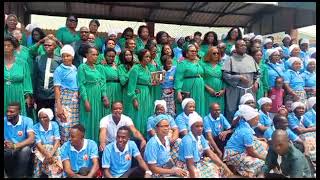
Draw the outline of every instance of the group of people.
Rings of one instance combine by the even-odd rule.
[[[158,32],[155,37],[151,37],[147,26],[140,26],[136,37],[132,28],[127,27],[119,38],[115,32],[109,32],[107,37],[98,37],[99,20],[92,19],[87,27],[80,27],[79,32],[76,31],[78,20],[74,15],[67,17],[65,26],[58,29],[55,35],[51,34],[46,35],[41,28],[30,25],[28,35],[17,27],[17,15],[11,14],[6,17],[4,32],[4,113],[4,130],[5,172],[9,177],[22,177],[30,174],[30,162],[32,161],[32,177],[128,177],[136,175],[147,177],[269,177],[275,174],[293,177],[313,177],[312,169],[316,159],[316,49],[308,47],[310,42],[306,39],[300,39],[296,45],[289,35],[285,35],[281,45],[274,43],[272,37],[264,38],[260,35],[249,34],[243,35],[239,28],[233,27],[220,41],[214,31],[207,32],[203,38],[201,32],[195,32],[193,36],[172,38],[164,31]],[[18,172],[14,167],[19,166]]]

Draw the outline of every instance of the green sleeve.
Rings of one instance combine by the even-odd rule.
[[[262,74],[263,78],[262,76],[262,82],[264,89],[264,93],[268,92],[269,88],[268,81],[269,76],[268,78],[268,71],[266,67],[264,66]]]
[[[86,81],[85,76],[85,68],[84,70],[83,66],[80,65],[78,69],[77,77],[78,81],[80,95],[83,100],[86,101],[88,98],[86,89],[85,84]]]
[[[133,100],[137,98],[136,91],[135,93],[136,87],[138,76],[138,71],[134,66],[133,68],[130,72],[129,74],[128,89],[128,95],[131,100]]]
[[[105,68],[101,65],[97,65],[97,68],[101,75],[101,79],[100,81],[101,87],[101,91],[102,97],[105,97],[107,93],[106,94],[107,89],[106,86],[107,88],[106,81]]]
[[[183,84],[184,69],[183,65],[184,67],[184,63],[179,63],[176,68],[175,78],[174,85],[174,89],[178,92],[180,92],[182,88]]]
[[[61,42],[64,42],[62,41],[63,39],[63,32],[61,28],[57,30],[56,34],[56,38]]]
[[[122,86],[126,85],[127,81],[128,83],[128,77],[129,79],[128,74],[127,72],[126,74],[125,67],[124,66],[120,66],[119,69],[119,77],[120,83]]]
[[[22,43],[20,43],[24,46],[27,46],[27,40],[26,33],[24,32],[22,32]]]
[[[33,94],[32,84],[30,70],[28,63],[27,63],[23,61],[22,62],[23,67],[24,65],[25,76],[23,80],[24,94]]]
[[[33,45],[29,47],[29,52],[31,56],[36,57],[38,55],[38,51],[39,47],[36,42],[34,45],[33,43]]]
[[[97,66],[98,64],[102,64],[101,63],[104,59],[104,55],[103,54],[99,54],[99,55],[96,62]]]
[[[121,50],[125,48],[125,45],[126,39],[122,37],[122,39],[121,37],[118,41],[119,47],[120,45]]]
[[[115,64],[119,65],[120,63],[119,55],[116,55],[115,58],[115,62],[114,60]]]
[[[60,58],[61,54],[60,56],[61,47],[57,45],[57,46],[54,51],[54,55],[59,56]]]

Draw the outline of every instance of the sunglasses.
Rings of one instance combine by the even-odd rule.
[[[219,55],[220,53],[213,52],[212,55]]]

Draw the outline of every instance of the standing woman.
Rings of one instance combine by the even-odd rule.
[[[158,57],[162,56],[161,55],[161,51],[163,47],[164,44],[168,44],[169,42],[169,34],[167,32],[163,31],[159,31],[156,35],[156,39],[157,43],[156,48],[157,46],[157,52],[156,52]]]
[[[6,19],[5,21],[4,32],[4,37],[10,35],[8,34],[12,34],[13,31],[17,29],[18,19],[18,17],[14,14],[9,14]],[[27,40],[26,35],[23,31],[22,36],[22,38],[21,45],[26,46],[27,46]]]
[[[121,85],[122,101],[124,109],[123,113],[126,115],[129,115],[129,110],[132,105],[132,101],[128,95],[128,87],[129,73],[134,64],[133,59],[133,52],[129,50],[125,49],[127,50],[122,51],[119,56],[120,62],[121,63],[118,67],[119,77],[120,83]]]
[[[25,116],[27,115],[26,108],[26,102],[28,107],[32,105],[31,100],[33,91],[29,68],[27,62],[14,55],[14,51],[19,45],[18,40],[12,36],[8,36],[4,38],[4,97],[4,112],[6,112],[8,104],[12,102],[20,102],[21,110],[21,114]]]
[[[240,40],[241,38],[242,40],[242,33],[239,28],[240,27],[232,27],[234,28],[230,29],[226,37],[223,41],[226,45],[226,53],[227,55],[231,55],[231,50],[232,46],[236,44],[236,41]]]
[[[197,60],[197,52],[196,47],[192,44],[191,44],[187,46],[186,51],[186,59],[180,62],[177,66],[176,71],[175,88],[177,100],[176,109],[177,107],[177,114],[180,114],[182,112],[181,105],[180,105],[183,99],[182,93],[183,94],[190,94],[190,97],[194,99],[196,103],[196,110],[201,116],[205,116],[204,87],[205,87],[203,78],[202,78],[204,71],[202,67]]]
[[[78,18],[72,15],[71,15],[67,18],[66,22],[66,26],[64,27],[59,28],[56,33],[56,36],[59,41],[64,45],[66,44],[70,44],[76,41],[80,40],[80,33],[75,31],[78,23]]]
[[[103,38],[99,36],[98,37],[98,33],[97,31],[100,25],[99,21],[96,19],[92,19],[89,24],[89,29],[91,34],[93,34],[95,38],[94,42],[95,46],[99,51],[100,54],[102,51],[102,47],[104,43],[104,38]]]
[[[62,59],[62,64],[59,65],[54,72],[53,78],[54,82],[54,87],[56,115],[56,119],[59,124],[60,133],[61,137],[61,144],[69,140],[69,132],[71,127],[79,123],[79,97],[77,79],[77,69],[72,63],[74,55],[74,51],[71,45],[65,45],[60,51]]]
[[[307,60],[306,64],[307,68],[306,69],[302,75],[303,78],[305,82],[305,86],[304,88],[306,92],[307,96],[307,98],[314,97],[316,96],[316,59],[312,58],[311,58]]]
[[[209,112],[210,107],[212,103],[218,103],[220,106],[222,112],[224,112],[224,102],[225,84],[222,79],[222,72],[221,68],[222,66],[219,62],[221,57],[219,51],[217,47],[210,47],[206,54],[204,58],[204,62],[201,63],[202,67],[203,67],[204,73],[203,77],[205,85],[205,93],[204,91],[205,99],[205,114],[208,114]]]
[[[253,51],[251,55],[259,66],[260,75],[259,82],[259,86],[256,94],[256,98],[257,100],[263,97],[266,97],[269,89],[268,84],[268,71],[267,67],[264,62],[263,64],[262,57],[262,51],[260,50],[256,50],[258,51]],[[266,51],[266,56],[268,59],[269,55],[269,51],[274,51],[272,50],[271,49]]]
[[[172,60],[172,65],[175,66],[176,66],[178,62],[178,58],[176,57],[175,56],[174,52],[170,45],[171,44],[165,44],[165,46],[164,44],[161,52],[161,56],[160,61],[161,59],[164,55],[170,56]],[[164,66],[163,62],[161,61],[162,66]]]
[[[127,27],[123,32],[120,39],[118,41],[118,45],[120,46],[121,50],[125,48],[125,44],[127,39],[132,39],[133,37],[134,32],[132,28],[131,27]]]
[[[200,49],[198,53],[200,57],[204,57],[207,53],[209,49],[213,46],[217,46],[218,44],[218,40],[217,35],[214,31],[210,31],[208,32],[204,35],[204,39],[202,43],[201,44]]]
[[[103,105],[108,108],[109,104],[108,99],[106,95],[106,79],[103,73],[103,65],[95,65],[98,55],[98,50],[93,46],[89,45],[84,48],[85,55],[87,59],[86,63],[81,64],[78,69],[78,73],[77,75],[80,92],[81,101],[80,102],[80,123],[85,127],[86,131],[86,138],[94,140],[95,142],[99,142],[99,122],[103,115]]]
[[[135,42],[136,42],[135,53],[138,54],[140,50],[144,49],[149,39],[149,30],[147,26],[145,25],[141,25],[138,29],[138,37],[136,37]]]
[[[132,119],[137,129],[146,137],[146,130],[147,120],[150,115],[152,115],[152,99],[150,90],[151,82],[151,73],[149,69],[148,64],[151,60],[151,55],[149,50],[144,49],[139,52],[138,57],[139,55],[140,64],[136,64],[130,71],[129,75],[128,88],[128,94],[129,100],[132,104],[130,107],[128,114]]]

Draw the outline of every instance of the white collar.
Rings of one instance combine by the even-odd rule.
[[[39,121],[40,126],[39,130],[44,132],[48,132],[48,131],[52,130],[52,124],[50,120],[48,130],[47,131],[45,130],[44,129],[40,122]]]
[[[267,112],[268,113],[264,113],[260,108],[259,113],[261,113],[269,117],[269,113]]]
[[[128,148],[129,144],[128,146],[129,142],[129,140],[125,146],[124,150],[123,151],[122,153],[118,148],[116,144],[116,141],[113,142],[114,146],[113,144],[115,151],[116,152],[121,154],[119,155],[125,154],[128,150],[129,152],[129,146]]]
[[[219,121],[220,119],[220,114],[219,117],[216,119],[214,119],[211,114],[212,113],[209,113],[209,117],[211,121]]]
[[[196,139],[191,131],[189,133],[191,136],[193,141],[198,142],[200,141],[201,136],[198,136],[197,139]]]
[[[188,119],[190,118],[184,113],[186,112],[183,112],[183,116]]]
[[[16,125],[13,125],[7,118],[7,125],[12,125],[10,126],[16,127],[17,125],[21,125],[22,123],[22,117],[23,116],[19,115],[19,119]]]
[[[81,151],[78,151],[71,145],[71,141],[70,144],[71,148],[69,149],[72,151],[76,151],[78,153],[79,153],[87,148],[88,142],[88,140],[86,139],[84,139],[83,147],[79,150]]]
[[[166,151],[170,151],[170,145],[169,140],[167,136],[165,136],[165,146],[163,145],[157,135],[154,136],[158,144],[162,146],[164,148],[168,150]]]
[[[67,66],[62,63],[61,62],[61,66],[67,69],[74,70],[78,69],[72,64],[71,66]]]

